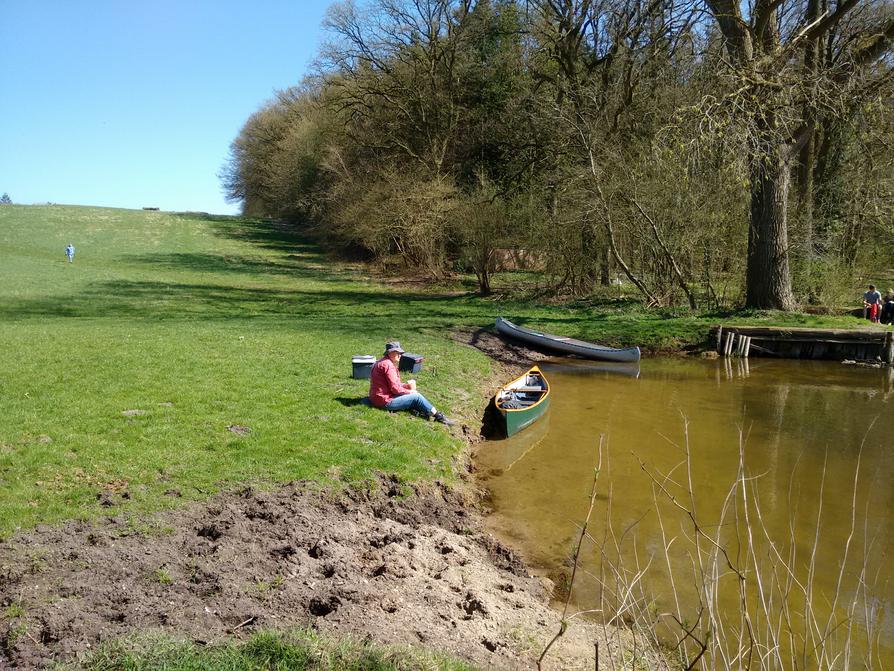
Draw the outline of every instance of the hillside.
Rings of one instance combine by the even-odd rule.
[[[451,461],[465,443],[441,427],[357,406],[367,384],[350,379],[352,354],[379,354],[386,340],[399,338],[409,350],[426,356],[419,386],[446,409],[472,420],[484,403],[483,390],[457,381],[487,378],[491,365],[483,355],[450,341],[445,330],[489,316],[465,310],[465,301],[384,289],[351,270],[328,263],[318,250],[297,236],[266,222],[212,216],[55,206],[31,207],[0,207],[0,251],[3,279],[0,283],[0,376],[3,386],[0,415],[0,536],[41,523],[105,515],[110,497],[119,515],[170,506],[170,489],[187,499],[203,498],[232,484],[288,482],[299,478],[329,484],[369,481],[379,472],[393,473],[401,480],[452,478]],[[73,263],[67,263],[63,249],[69,241],[77,249]]]

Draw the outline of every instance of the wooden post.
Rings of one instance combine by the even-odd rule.
[[[886,331],[883,349],[883,354],[882,359],[886,364],[891,365],[894,361],[894,331]]]
[[[727,332],[725,336],[724,350],[723,355],[726,357],[730,357],[732,350],[733,339],[735,334]]]
[[[746,336],[744,345],[743,356],[746,358],[748,358],[750,354],[751,342],[751,336]]]
[[[723,328],[721,324],[717,329],[716,338],[716,348],[718,355],[723,355],[722,346],[722,342]]]

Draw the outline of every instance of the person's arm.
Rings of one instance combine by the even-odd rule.
[[[390,393],[396,396],[403,395],[413,390],[410,385],[401,382],[398,370],[394,365],[388,365],[386,373],[386,377],[388,384]]]

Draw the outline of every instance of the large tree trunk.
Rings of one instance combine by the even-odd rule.
[[[757,155],[752,160],[750,217],[746,279],[746,307],[766,309],[793,310],[797,306],[792,292],[789,265],[787,221],[787,201],[791,178],[791,168],[786,149],[776,146],[775,156]]]

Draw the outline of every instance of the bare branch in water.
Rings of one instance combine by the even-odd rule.
[[[817,529],[809,534],[807,551],[798,552],[793,489],[798,464],[797,460],[789,480],[788,502],[791,512],[786,538],[775,537],[766,521],[760,494],[761,475],[749,475],[746,461],[747,432],[740,428],[738,468],[715,519],[704,519],[706,511],[698,506],[687,422],[683,417],[683,441],[667,441],[684,452],[684,459],[665,474],[638,460],[641,468],[651,481],[653,506],[659,524],[662,560],[656,563],[654,551],[645,557],[637,546],[636,531],[644,516],[615,530],[611,515],[611,495],[605,529],[597,536],[589,532],[595,483],[586,523],[580,529],[572,575],[583,573],[593,578],[599,587],[599,609],[604,626],[615,624],[614,635],[620,647],[620,627],[628,628],[625,650],[639,656],[644,651],[677,650],[676,668],[684,669],[747,668],[759,671],[782,668],[815,668],[825,671],[856,666],[867,669],[881,668],[879,623],[883,614],[871,591],[880,574],[872,572],[874,539],[870,538],[868,509],[860,511],[859,493],[866,489],[862,475],[862,445],[853,472],[849,534],[834,564],[820,554],[829,454],[822,466],[816,512],[808,516]],[[658,568],[667,574],[671,612],[658,612],[647,584]],[[578,566],[584,537],[594,544],[599,558],[598,572]],[[838,566],[834,593],[827,596],[817,589],[821,566]],[[844,579],[856,569],[858,582],[854,591],[847,587]],[[683,523],[675,536],[671,515],[678,514]],[[574,615],[568,617],[569,592],[560,635]],[[854,548],[863,540],[862,556],[855,556]],[[733,579],[736,591],[730,593],[724,584]],[[612,669],[617,662],[609,655]],[[728,596],[735,595],[732,607]]]

